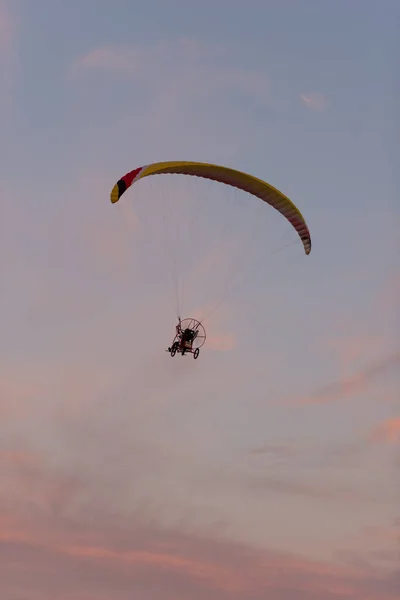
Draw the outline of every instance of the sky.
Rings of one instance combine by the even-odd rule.
[[[400,442],[398,299],[399,208],[396,193],[399,42],[397,32],[400,8],[397,1],[191,0],[0,0],[0,207],[0,597],[9,600],[393,600],[399,596]],[[227,186],[183,176],[160,176],[137,182],[116,205],[110,205],[110,190],[122,175],[136,167],[163,160],[192,160],[216,163],[249,172],[285,192],[300,209],[310,228],[313,246],[308,257],[286,219],[258,200]],[[203,318],[208,337],[198,359],[167,354],[178,316]]]

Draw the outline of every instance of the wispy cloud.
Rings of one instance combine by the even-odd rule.
[[[301,443],[273,444],[267,443],[249,450],[250,455],[259,456],[273,464],[278,464],[282,469],[286,465],[290,468],[313,468],[345,467],[349,468],[357,465],[357,460],[360,456],[363,450],[362,444],[355,442],[333,444]]]
[[[369,388],[369,386],[382,377],[394,371],[400,364],[400,353],[396,352],[371,364],[359,370],[352,375],[327,385],[308,396],[302,396],[291,401],[296,404],[318,404],[344,400],[349,398],[358,396]]]
[[[300,98],[302,102],[306,107],[311,109],[315,111],[322,111],[326,108],[327,104],[327,99],[325,95],[321,93],[309,93],[307,94],[300,94]]]
[[[143,600],[187,598],[200,600],[227,599],[234,594],[237,599],[264,600],[266,593],[271,600],[302,600],[306,597],[313,600],[340,599],[344,596],[393,600],[397,597],[395,574],[382,572],[361,561],[350,561],[346,564],[308,560],[301,557],[271,550],[260,550],[233,542],[216,535],[189,534],[178,530],[159,528],[156,524],[146,525],[140,524],[140,514],[132,514],[128,521],[119,516],[103,514],[95,511],[81,514],[80,519],[68,517],[55,521],[52,515],[39,510],[30,519],[27,513],[12,512],[3,506],[0,528],[0,573],[3,591],[9,597],[16,593],[46,600],[55,594],[62,599],[94,596],[105,600],[111,597],[126,600],[136,589]],[[19,573],[29,570],[29,580],[21,580]],[[61,591],[68,581],[68,597]]]
[[[384,442],[396,444],[400,443],[400,417],[395,417],[387,420],[383,423],[376,427],[372,433],[370,440],[378,442]]]
[[[226,333],[217,334],[219,333],[213,333],[208,339],[207,343],[210,348],[214,350],[223,351],[233,350],[237,344],[236,336],[234,334]]]
[[[80,70],[92,69],[116,71],[126,76],[133,75],[141,70],[144,66],[145,56],[139,51],[129,48],[118,48],[111,46],[104,46],[90,51],[85,55],[81,56],[72,67],[73,72],[77,73]]]
[[[156,87],[169,81],[168,89],[178,100],[179,92],[184,91],[191,95],[207,95],[212,91],[229,88],[239,89],[244,93],[265,98],[269,91],[269,84],[264,72],[233,66],[229,50],[221,45],[203,43],[195,39],[181,37],[174,41],[164,41],[153,45],[129,46],[120,47],[110,46],[95,48],[77,59],[71,67],[70,74],[77,75],[90,69],[109,71],[128,77],[136,76],[153,82]],[[179,80],[180,86],[174,89]]]
[[[254,125],[250,118],[250,113],[244,117],[243,106],[250,110],[257,106],[267,106],[270,96],[270,83],[264,71],[250,66],[241,66],[231,48],[218,44],[181,37],[156,43],[118,47],[110,46],[95,48],[74,62],[69,71],[70,80],[74,81],[78,89],[87,85],[88,74],[92,73],[91,79],[101,72],[104,85],[118,77],[119,86],[127,86],[128,96],[134,93],[136,110],[132,108],[132,102],[120,118],[121,126],[126,133],[127,127],[142,131],[147,145],[158,147],[162,153],[164,145],[170,155],[177,143],[179,147],[185,147],[189,139],[195,138],[198,156],[209,144],[208,140],[211,130],[219,144],[214,144],[214,155],[229,156],[235,153],[239,147],[249,141],[254,132]],[[219,118],[224,111],[232,116],[230,120]],[[235,122],[235,127],[228,126],[228,122]],[[140,123],[136,118],[140,111]],[[171,131],[175,132],[171,140]]]

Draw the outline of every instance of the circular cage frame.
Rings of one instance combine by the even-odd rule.
[[[207,338],[205,329],[201,322],[193,318],[185,318],[180,321],[181,330],[182,332],[187,328],[193,330],[198,331],[198,335],[196,337],[193,341],[193,350],[201,348],[205,343]],[[174,341],[178,339],[181,336],[176,335]]]
[[[206,332],[204,327],[201,322],[193,318],[186,318],[182,320],[179,318],[179,332],[178,327],[172,344],[168,349],[168,351],[172,357],[179,353],[183,355],[192,354],[194,359],[198,358],[200,351],[200,349],[204,344],[206,340]],[[190,329],[198,332],[190,347],[181,347],[182,334],[186,329]]]

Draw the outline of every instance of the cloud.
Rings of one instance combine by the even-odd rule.
[[[78,95],[85,88],[90,96],[93,92],[93,82],[102,87],[104,100],[107,104],[112,81],[118,80],[120,109],[115,115],[112,125],[115,136],[120,129],[125,137],[130,134],[145,141],[146,147],[156,148],[161,157],[164,152],[182,154],[195,138],[198,159],[210,150],[209,139],[212,131],[214,140],[213,150],[214,162],[235,154],[240,147],[249,143],[257,128],[251,117],[252,109],[258,106],[266,106],[270,100],[270,83],[264,72],[250,65],[241,65],[241,60],[236,56],[237,50],[214,43],[204,43],[197,40],[180,37],[172,40],[164,40],[157,43],[127,46],[110,46],[94,48],[76,60],[69,69],[68,77]],[[81,110],[85,110],[85,100],[82,96]]]
[[[362,453],[363,449],[362,445],[353,441],[348,443],[325,444],[299,443],[275,444],[267,443],[254,448],[249,451],[250,455],[258,456],[262,459],[268,460],[270,464],[278,464],[280,469],[285,467],[298,469],[302,467],[311,468],[320,468],[325,469],[331,467],[337,468],[342,466],[347,468],[357,466],[357,460]]]
[[[288,445],[283,445],[271,444],[267,443],[250,450],[250,454],[259,455],[268,455],[279,458],[284,458],[293,456],[293,448]]]
[[[142,66],[142,57],[140,53],[129,48],[117,48],[110,46],[107,46],[94,49],[79,58],[73,66],[73,70],[75,73],[81,70],[85,70],[89,69],[100,70],[118,71],[125,75],[130,74],[134,74],[140,70]]]
[[[10,451],[4,450],[0,450],[0,463],[14,467],[22,467],[28,465],[36,464],[36,458],[31,454],[27,452],[23,452],[16,450]]]
[[[311,109],[315,111],[322,111],[326,108],[327,102],[327,98],[321,93],[311,93],[307,94],[300,94],[300,98],[302,102],[306,107]]]
[[[207,339],[207,346],[214,350],[221,351],[227,351],[235,349],[237,345],[237,340],[235,334],[223,333],[220,334],[214,333]]]
[[[400,530],[400,520],[395,519],[391,526],[367,526],[362,530],[361,535],[375,543],[375,542],[390,541],[396,542],[399,538]]]
[[[354,535],[348,537],[346,541],[347,549],[335,553],[336,557],[348,564],[360,564],[362,560],[366,564],[372,563],[383,569],[387,572],[391,570],[398,571],[398,543],[400,531],[398,522],[394,519],[385,524],[363,527]]]
[[[371,384],[393,371],[400,365],[400,353],[396,352],[386,357],[378,360],[359,370],[354,374],[339,381],[328,384],[309,396],[303,396],[290,401],[296,404],[321,404],[336,401],[341,401],[348,398],[358,396],[367,390]]]
[[[400,444],[400,417],[396,417],[387,420],[383,423],[375,428],[371,435],[370,440],[378,442],[384,442],[396,444]]]
[[[382,336],[373,335],[351,336],[347,334],[343,337],[339,337],[328,341],[328,347],[333,349],[337,352],[340,364],[340,370],[341,378],[346,379],[350,376],[355,369],[359,368],[360,365],[376,355],[377,353],[384,352],[387,346],[387,340]]]
[[[264,73],[235,66],[229,53],[214,44],[205,44],[185,38],[179,38],[173,41],[164,41],[157,44],[126,47],[108,46],[95,48],[77,59],[71,66],[70,75],[75,76],[90,71],[107,71],[123,77],[143,79],[154,89],[164,89],[163,100],[178,101],[182,92],[188,97],[204,97],[222,90],[236,89],[251,96],[268,97],[269,85]]]
[[[399,300],[400,298],[400,278],[397,274],[389,279],[377,296],[376,305],[376,310],[384,313],[385,314],[397,316]]]
[[[239,89],[248,94],[263,97],[268,96],[269,85],[264,73],[260,71],[233,66],[233,62],[228,50],[217,44],[204,44],[195,39],[181,37],[172,41],[163,41],[152,45],[130,46],[106,46],[93,49],[86,54],[80,57],[73,63],[70,73],[74,75],[91,70],[100,70],[114,72],[124,77],[128,76],[143,77],[156,86],[162,81],[163,86],[169,80],[168,90],[177,98],[181,87],[188,93],[196,95],[209,94],[212,90],[227,89]],[[174,89],[178,80],[182,83],[180,89]],[[186,87],[189,83],[193,88]]]
[[[16,596],[47,600],[54,597],[73,600],[95,597],[104,600],[127,600],[137,593],[142,600],[173,600],[180,598],[202,600],[222,600],[234,597],[240,600],[264,600],[266,596],[271,600],[340,600],[344,597],[353,598],[392,600],[396,598],[396,573],[383,571],[364,564],[361,560],[345,563],[308,560],[299,556],[271,550],[260,550],[222,538],[216,534],[187,533],[178,530],[161,528],[155,523],[147,525],[140,522],[140,514],[131,514],[129,518],[95,511],[82,512],[79,516],[61,518],[39,510],[29,512],[27,503],[23,512],[2,506],[0,522],[0,576],[3,594],[10,598]]]
[[[326,476],[326,473],[322,473],[319,479],[311,476],[304,469],[301,473],[299,468],[298,476],[285,476],[282,474],[266,474],[262,476],[248,478],[248,485],[253,487],[258,491],[264,490],[270,494],[276,494],[283,497],[286,496],[292,498],[305,498],[317,501],[332,504],[340,504],[345,503],[349,505],[353,505],[382,503],[385,499],[381,491],[369,490],[351,483],[339,482],[334,478],[329,482]]]
[[[226,430],[227,413],[234,414],[235,406],[219,400],[209,369],[189,362],[184,368],[197,367],[186,382],[179,363],[147,356],[140,363],[110,332],[116,325],[102,316],[81,327],[79,342],[68,346],[61,340],[62,352],[53,351],[51,359],[36,354],[14,365],[10,361],[1,365],[0,382],[6,385],[8,402],[14,410],[0,420],[2,444],[0,496],[0,580],[10,599],[13,594],[46,600],[62,587],[68,590],[68,600],[90,597],[125,600],[137,592],[143,600],[208,598],[264,599],[267,592],[270,598],[293,600],[339,598],[342,586],[365,599],[363,577],[354,567],[348,569],[334,563],[321,563],[267,549],[273,538],[284,545],[286,536],[280,523],[284,521],[292,532],[320,530],[317,515],[309,523],[299,508],[304,500],[320,505],[324,523],[328,506],[362,506],[363,494],[342,486],[295,476],[258,473],[253,477],[235,460],[224,465],[214,448],[220,448]],[[230,364],[217,381],[224,384],[224,398],[228,397],[239,381]],[[383,594],[392,587],[391,579],[378,573],[370,580]],[[252,533],[244,529],[257,528],[260,551],[251,543]],[[247,538],[247,545],[221,539],[221,535]],[[277,523],[262,526],[267,511]],[[207,396],[207,384],[213,392]]]

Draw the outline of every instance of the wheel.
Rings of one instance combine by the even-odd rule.
[[[176,353],[176,348],[174,344],[171,348],[170,353],[172,358],[173,357],[174,357]]]
[[[199,355],[200,350],[201,349],[197,348],[194,350],[193,357],[195,359],[197,359]]]

